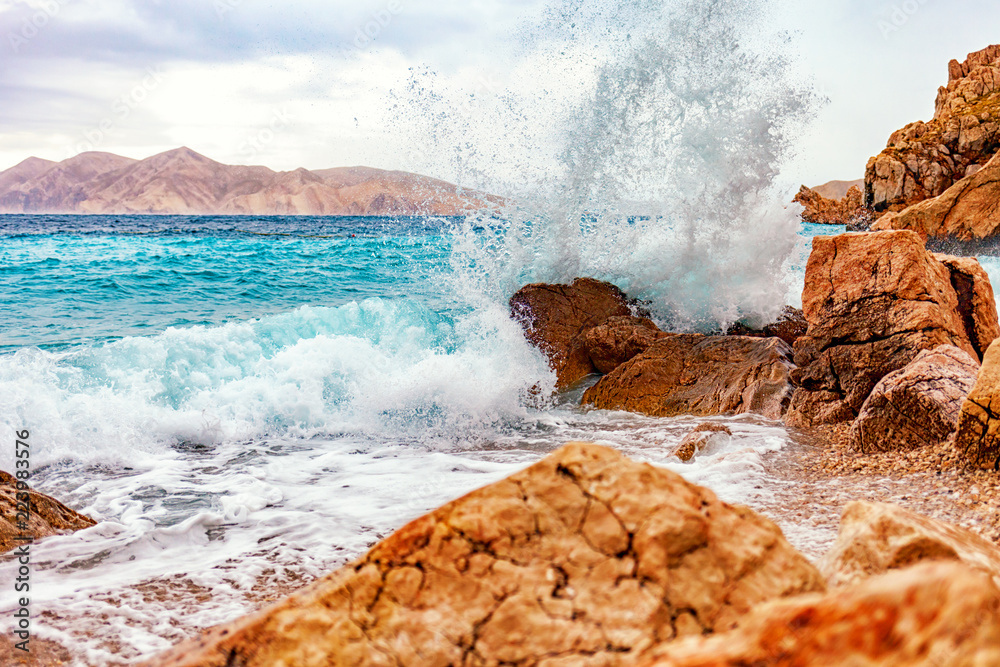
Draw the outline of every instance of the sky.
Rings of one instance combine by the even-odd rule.
[[[529,42],[546,38],[541,21],[554,0],[125,0],[0,0],[0,170],[33,156],[59,161],[89,149],[142,158],[183,145],[228,164],[262,164],[280,170],[358,165],[418,171],[442,178],[459,179],[454,164],[429,137],[436,125],[421,108],[445,95],[451,114],[477,115],[479,107],[461,101],[492,96],[498,105],[509,94],[524,101],[534,91],[568,91],[580,82],[563,69],[549,68]],[[1000,5],[990,0],[776,0],[767,22],[773,34],[791,35],[785,48],[800,72],[826,101],[795,141],[795,157],[783,170],[789,179],[812,185],[862,177],[867,159],[880,151],[893,131],[910,122],[932,117],[937,88],[946,83],[948,61],[1000,41]],[[587,60],[586,44],[574,44],[582,64]],[[511,130],[493,125],[497,136]]]

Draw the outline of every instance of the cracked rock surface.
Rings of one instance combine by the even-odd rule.
[[[1000,663],[1000,591],[989,576],[956,563],[931,563],[873,578],[853,587],[835,591],[824,597],[812,595],[766,605],[752,613],[737,630],[713,638],[689,640],[656,651],[657,655],[641,663],[642,667],[738,667],[848,665],[855,667],[983,667]]]
[[[793,367],[791,347],[778,338],[761,338],[686,334],[668,337],[657,341],[644,352],[605,376],[584,394],[583,403],[599,409],[632,411],[658,417],[682,415],[709,415],[755,413],[773,419],[781,419],[793,391],[788,377]]]
[[[865,403],[850,432],[851,447],[861,452],[904,450],[945,443],[955,432],[963,401],[975,385],[980,363],[965,352],[952,346],[941,346],[932,351],[923,351],[905,368],[888,375],[878,383]]]
[[[408,525],[376,546],[365,556],[269,609],[209,632],[150,663],[161,667],[241,665],[492,666],[630,665],[647,650],[676,638],[728,630],[761,602],[826,588],[817,570],[790,546],[774,524],[749,510],[724,504],[710,491],[690,484],[672,472],[630,461],[612,449],[575,442],[523,472],[461,498]]]
[[[796,428],[853,421],[878,382],[887,375],[908,366],[921,351],[944,345],[953,345],[978,360],[998,333],[996,305],[991,292],[985,289],[988,278],[977,262],[928,253],[920,236],[913,231],[886,231],[815,238],[806,271],[803,310],[810,328],[795,344],[796,369],[791,376],[796,388],[786,422]]]
[[[995,342],[988,350],[974,386],[962,405],[954,441],[955,448],[964,455],[967,460],[979,467],[996,470],[1000,465],[1000,342]]]
[[[914,513],[895,505],[883,503],[853,502],[848,505],[842,517],[837,542],[821,562],[821,570],[831,586],[841,586],[855,584],[873,576],[908,567],[922,561],[938,560],[959,561],[992,577],[995,584],[1000,585],[1000,548],[966,529]]]

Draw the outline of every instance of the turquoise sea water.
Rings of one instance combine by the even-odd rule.
[[[749,417],[723,419],[736,433],[730,446],[683,465],[669,452],[697,420],[659,419],[579,409],[578,393],[539,401],[534,388],[554,385],[546,362],[509,318],[506,303],[515,282],[548,275],[513,265],[535,261],[526,253],[475,254],[503,232],[501,222],[418,218],[388,219],[1,216],[0,238],[0,436],[12,445],[14,431],[31,430],[33,483],[102,522],[94,529],[48,540],[36,547],[36,611],[51,614],[36,633],[77,648],[89,664],[125,662],[149,655],[200,629],[248,612],[259,603],[254,590],[277,596],[361,553],[368,544],[431,508],[523,467],[568,441],[581,438],[617,446],[635,457],[669,467],[733,500],[752,504],[766,474],[763,457],[784,447],[789,437],[781,425]],[[656,312],[662,325],[700,320],[679,312],[677,293],[698,295],[687,275],[708,275],[699,256],[643,295],[669,304]],[[811,236],[843,229],[805,226],[783,268],[789,303],[800,293]],[[211,592],[208,604],[170,593],[177,587]],[[11,469],[14,449],[0,445],[0,468]],[[792,540],[805,545],[812,537],[786,525]],[[0,561],[0,580],[14,564]],[[14,604],[4,596],[0,613]]]

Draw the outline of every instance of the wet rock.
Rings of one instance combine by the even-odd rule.
[[[979,363],[966,353],[952,346],[941,346],[932,351],[923,351],[905,368],[890,374],[880,380],[863,406],[851,430],[850,439],[853,448],[861,452],[904,450],[945,443],[954,433],[963,402],[974,386],[979,369]]]
[[[995,156],[986,166],[961,179],[937,197],[922,201],[899,212],[887,213],[871,227],[876,230],[906,229],[916,231],[924,237],[954,238],[963,241],[971,241],[995,238],[1000,232],[1000,208],[996,205],[1000,197],[1000,161]]]
[[[879,213],[901,211],[915,204],[943,194],[977,167],[988,162],[1000,146],[1000,46],[992,46],[970,55],[963,64],[953,60],[949,67],[949,82],[939,90],[932,121],[911,123],[891,136],[885,150],[868,162],[865,178],[865,205]]]
[[[598,372],[606,374],[643,352],[657,340],[672,335],[662,331],[649,318],[630,317],[611,317],[602,324],[587,331],[584,336],[587,352],[594,366]]]
[[[842,225],[854,226],[865,225],[870,217],[870,213],[863,203],[864,196],[862,190],[858,186],[851,187],[841,199],[829,199],[812,189],[803,185],[793,201],[803,206],[804,210],[801,217],[804,222],[815,224]]]
[[[995,470],[1000,468],[1000,339],[988,349],[974,386],[962,406],[954,441],[955,448],[963,453],[964,457],[976,466]]]
[[[791,350],[781,339],[726,336],[707,336],[690,334],[673,336],[657,341],[643,353],[604,377],[584,394],[583,404],[606,410],[625,410],[655,416],[695,415],[704,416],[727,414],[756,413],[772,419],[781,419],[793,391],[788,377],[792,368]]]
[[[510,300],[511,314],[522,324],[529,340],[545,353],[557,375],[557,385],[560,389],[569,387],[597,370],[587,350],[586,334],[589,330],[606,322],[609,318],[631,316],[627,297],[616,287],[608,283],[586,278],[578,278],[570,285],[531,284],[522,288]]]
[[[682,633],[705,634],[727,630],[760,602],[825,589],[817,570],[785,541],[778,527],[750,510],[722,504],[712,492],[690,484],[671,472],[627,460],[615,451],[594,445],[571,444],[523,472],[461,498],[408,525],[373,548],[366,556],[262,612],[207,632],[200,639],[182,644],[150,664],[162,666],[364,665],[368,666],[507,665],[625,665],[654,644],[671,641]]]
[[[739,629],[710,638],[698,638],[656,648],[647,659],[638,662],[642,667],[717,667],[850,665],[860,667],[902,667],[1000,665],[1000,591],[990,578],[956,563],[932,563],[892,573],[823,596],[811,595],[765,605],[742,622]]]
[[[76,512],[51,497],[31,489],[27,490],[31,509],[25,530],[19,526],[17,490],[18,480],[12,475],[0,470],[0,554],[12,550],[25,543],[18,540],[18,536],[28,536],[37,539],[82,529],[97,525],[92,519]]]
[[[727,331],[726,335],[757,337],[778,337],[790,346],[794,346],[798,339],[806,334],[808,327],[808,323],[805,318],[802,310],[786,305],[777,320],[760,329],[756,329],[741,322],[737,322]]]
[[[694,458],[696,454],[716,446],[722,446],[730,441],[733,434],[729,428],[723,425],[709,423],[700,425],[687,434],[675,451],[675,455],[683,461],[688,462]]]
[[[787,419],[789,425],[802,427],[851,421],[856,417],[877,383],[885,376],[909,365],[921,351],[951,344],[979,360],[993,338],[997,317],[995,303],[971,286],[940,257],[928,252],[918,234],[908,231],[886,231],[815,238],[807,267],[803,303],[809,331],[795,345],[796,368],[791,377],[797,387]],[[967,263],[956,261],[953,265],[968,268]]]
[[[1000,586],[1000,548],[965,529],[910,512],[894,505],[881,503],[853,502],[844,511],[837,541],[831,550],[821,561],[821,570],[831,586],[853,585],[873,576],[908,567],[922,561],[939,560],[959,561],[992,577],[996,584]]]

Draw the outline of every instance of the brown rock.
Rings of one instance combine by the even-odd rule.
[[[630,317],[611,317],[602,324],[585,332],[585,343],[588,354],[597,371],[606,374],[643,352],[657,340],[672,335],[662,331],[648,318]]]
[[[698,452],[704,451],[719,441],[729,441],[733,435],[731,430],[726,425],[706,423],[698,426],[685,436],[675,452],[675,456],[686,462],[692,460]]]
[[[1000,664],[1000,589],[986,576],[955,563],[932,563],[893,573],[823,596],[811,595],[765,605],[749,616],[737,630],[710,638],[698,638],[659,647],[646,659],[637,663],[645,667],[737,667],[850,665],[854,667],[969,667]]]
[[[686,414],[705,416],[724,414],[756,413],[772,419],[781,419],[792,392],[789,375],[792,365],[790,348],[779,339],[725,336],[678,335],[659,340],[643,353],[604,377],[584,394],[583,404],[606,410],[624,410],[662,417]]]
[[[841,199],[828,199],[815,190],[803,185],[793,201],[803,206],[802,220],[807,223],[836,225],[865,226],[870,216],[870,212],[864,207],[862,190],[856,186],[851,187]]]
[[[954,439],[955,446],[972,463],[977,466],[994,470],[1000,468],[1000,338],[988,350],[974,386],[962,406]]]
[[[885,376],[876,386],[864,404],[851,430],[850,439],[852,447],[861,452],[904,450],[945,443],[956,430],[958,418],[964,400],[974,386],[979,369],[979,363],[966,353],[952,346],[941,346],[932,351],[923,351],[905,368]]]
[[[35,539],[82,529],[96,525],[93,520],[72,510],[53,498],[30,489],[25,493],[29,493],[30,511],[27,523],[27,530],[22,530],[18,525],[18,513],[17,488],[18,480],[7,472],[0,471],[0,553],[4,553],[24,544],[18,537],[29,536]]]
[[[570,285],[533,284],[523,287],[510,300],[511,313],[524,327],[529,340],[546,354],[558,378],[557,387],[561,389],[571,386],[588,375],[597,371],[587,350],[586,332],[606,322],[609,318],[630,316],[627,297],[615,285],[587,278],[578,278]]]
[[[802,310],[789,306],[785,306],[780,316],[776,321],[765,326],[761,329],[755,329],[739,321],[727,330],[726,335],[757,337],[778,337],[790,346],[794,346],[798,339],[806,334],[808,327],[808,323],[805,319]]]
[[[787,419],[789,425],[803,427],[854,420],[876,384],[887,375],[908,366],[922,350],[950,344],[980,359],[992,334],[987,323],[997,321],[995,304],[981,291],[977,297],[975,282],[971,290],[956,290],[953,281],[962,282],[947,264],[927,251],[915,232],[893,231],[816,237],[807,267],[803,304],[809,330],[795,345],[796,368],[791,377],[797,387]]]
[[[960,561],[968,567],[979,570],[993,578],[995,584],[1000,585],[1000,548],[965,529],[913,513],[894,505],[880,503],[852,502],[844,511],[837,541],[821,563],[821,570],[831,586],[853,585],[872,576],[911,566],[921,561],[934,560]]]
[[[964,241],[980,240],[997,236],[1000,229],[1000,162],[995,156],[986,166],[961,179],[939,196],[919,202],[899,212],[886,213],[872,228],[878,230],[910,229],[925,237],[953,238]]]
[[[865,177],[865,205],[879,213],[900,211],[925,200],[939,196],[966,176],[972,168],[987,163],[1000,147],[1000,47],[992,46],[979,52],[971,53],[965,63],[954,61],[949,65],[949,84],[939,90],[933,119],[928,122],[915,122],[894,133],[883,152],[869,161]]]
[[[267,610],[210,631],[197,640],[182,644],[150,664],[177,667],[294,665],[298,667],[351,665],[412,667],[448,665],[625,665],[645,649],[683,633],[710,633],[728,629],[751,608],[761,602],[825,588],[816,569],[790,547],[774,524],[748,510],[722,504],[711,491],[693,486],[671,472],[627,460],[612,449],[573,443],[523,472],[457,500],[408,525],[356,561]]]

